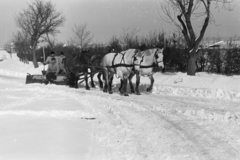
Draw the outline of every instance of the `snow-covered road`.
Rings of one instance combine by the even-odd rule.
[[[133,95],[129,97],[121,97],[118,95],[111,96],[111,100],[101,97],[101,101],[105,103],[104,109],[106,110],[104,115],[111,118],[105,119],[111,123],[112,127],[109,134],[114,133],[122,133],[105,139],[106,143],[110,141],[110,144],[116,143],[112,150],[108,148],[109,155],[111,155],[110,159],[124,155],[123,159],[159,159],[184,160],[188,159],[221,160],[232,159],[230,160],[240,159],[239,150],[240,150],[240,146],[239,109],[239,103],[227,101],[211,100],[191,98],[162,96],[161,95],[150,95],[137,96]],[[223,110],[229,106],[228,111]],[[117,145],[119,149],[115,150]],[[128,154],[126,154],[126,149],[127,148]],[[113,132],[114,128],[117,131]]]
[[[0,91],[1,95],[0,110],[0,143],[6,145],[0,145],[0,158],[11,159],[18,157],[25,159],[79,159],[79,157],[87,159],[115,160],[122,159],[132,159],[137,160],[146,159],[167,160],[235,160],[240,159],[240,110],[239,102],[212,99],[149,94],[143,92],[141,96],[131,95],[127,98],[115,93],[111,95],[104,93],[98,89],[93,89],[87,92],[84,88],[76,89],[72,89],[64,86],[33,84],[25,85],[23,79],[5,77],[0,76]]]

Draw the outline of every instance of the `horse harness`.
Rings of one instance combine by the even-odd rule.
[[[109,68],[113,68],[115,73],[116,73],[116,67],[126,67],[127,69],[128,70],[127,66],[128,67],[133,67],[134,69],[135,64],[126,64],[124,58],[124,57],[126,53],[127,52],[120,52],[120,53],[116,53],[113,58],[112,62],[112,66],[106,66]],[[120,63],[116,64],[114,64],[115,58],[116,58],[118,54],[121,54],[122,56]],[[136,61],[137,60],[136,55],[138,53],[135,53],[132,58],[133,58],[133,61]],[[129,72],[131,72],[130,69]]]
[[[154,56],[155,58],[157,63],[155,63],[155,62],[150,65],[141,65],[142,61],[143,63],[144,57],[143,55],[142,58],[142,59],[140,63],[140,68],[145,68],[158,67],[158,63],[162,62],[164,61],[157,61],[157,60],[159,57],[157,54],[158,50],[158,48],[154,54]]]

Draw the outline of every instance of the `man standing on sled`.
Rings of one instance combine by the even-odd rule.
[[[44,65],[49,64],[50,64],[52,58],[56,58],[55,53],[54,51],[51,51],[50,55],[48,56],[44,64]],[[56,59],[56,60],[57,60],[58,59]]]

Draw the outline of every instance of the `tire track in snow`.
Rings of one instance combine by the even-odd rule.
[[[190,109],[192,105],[197,105],[199,106],[204,105],[208,105],[204,102],[193,103],[195,101],[185,101],[184,97],[181,102],[180,98],[176,101],[170,99],[166,100],[166,98],[160,96],[163,100],[159,99],[159,96],[143,95],[141,96],[146,96],[142,99],[135,100],[136,96],[127,97],[123,97],[119,98],[119,95],[111,95],[111,99],[104,97],[104,94],[97,95],[98,93],[84,91],[83,93],[90,93],[89,97],[95,94],[94,101],[99,98],[105,101],[106,104],[112,105],[111,101],[115,99],[118,102],[125,100],[129,102],[129,100],[133,102],[139,106],[137,107],[145,107],[145,112],[149,112],[153,115],[155,115],[162,120],[163,120],[172,127],[169,128],[169,130],[175,130],[176,137],[181,135],[182,141],[187,141],[190,145],[193,150],[192,151],[196,153],[200,159],[207,159],[211,160],[218,159],[225,159],[230,157],[235,160],[238,153],[236,150],[223,140],[211,134],[208,130],[189,120],[180,115],[175,112],[171,112],[172,108],[181,103],[181,105],[187,104],[187,108],[183,108],[186,110]],[[124,103],[122,107],[121,105],[116,105],[115,108],[109,107],[113,109],[118,118],[122,121],[128,121],[124,124],[130,128],[134,126],[133,122],[131,122],[131,119],[127,120],[129,118],[124,117],[124,113],[128,113],[122,109],[129,110],[129,113],[135,114],[139,114],[139,111],[135,113],[131,108],[124,106]],[[158,108],[160,106],[153,106],[157,104],[155,102],[164,103],[164,107]],[[77,99],[76,94],[70,94],[68,95],[74,99]],[[210,105],[214,105],[208,99]],[[165,108],[170,107],[170,110]],[[80,99],[79,102],[83,103]],[[107,103],[108,100],[111,103]],[[142,145],[141,143],[137,145]],[[91,106],[91,103],[88,104]],[[152,106],[149,106],[150,103]],[[83,102],[86,104],[87,102]],[[118,112],[115,111],[118,110]]]
[[[125,138],[120,140],[125,148],[131,147],[129,155],[132,159],[140,159],[144,158],[155,159],[164,159],[171,158],[171,153],[169,153],[172,148],[166,147],[165,142],[169,141],[172,142],[171,138],[174,137],[175,140],[179,139],[176,133],[171,132],[172,137],[167,137],[169,136],[169,132],[165,130],[163,134],[161,131],[163,126],[166,126],[166,122],[160,121],[156,123],[156,120],[159,120],[159,116],[154,116],[154,119],[152,113],[148,111],[149,108],[145,109],[141,104],[139,105],[134,102],[123,102],[123,100],[116,100],[119,98],[115,95],[113,100],[111,95],[111,99],[102,97],[103,101],[113,101],[114,99],[115,103],[114,107],[105,107],[106,110],[110,108],[111,121],[117,121],[112,125],[116,125],[116,127],[122,126],[122,131],[125,132]],[[109,140],[113,141],[120,138],[115,137]],[[180,156],[183,160],[184,155],[177,155],[179,159]],[[194,152],[192,148],[188,148],[188,151]],[[125,97],[124,100],[128,100]],[[110,103],[106,103],[110,105]]]
[[[224,140],[222,138],[224,137],[219,137],[219,135],[215,135],[206,129],[197,124],[190,121],[180,115],[181,116],[177,116],[185,123],[180,125],[180,127],[186,131],[192,136],[190,137],[197,137],[199,143],[205,150],[202,151],[205,153],[207,153],[203,151],[208,151],[212,159],[218,159],[216,160],[224,159],[222,160],[228,159],[235,160],[239,159],[239,153],[235,148],[230,145]],[[177,124],[179,120],[178,119],[173,123]]]
[[[111,100],[115,99],[117,105],[112,108],[111,107],[112,113],[116,116],[114,117],[121,121],[121,123],[125,124],[125,129],[128,130],[140,130],[138,133],[141,134],[137,136],[137,133],[134,137],[139,140],[135,141],[135,142],[137,146],[142,146],[142,145],[146,147],[147,146],[142,143],[146,143],[147,139],[144,137],[152,138],[148,135],[149,131],[144,133],[144,127],[146,127],[145,129],[150,130],[153,128],[160,128],[162,127],[158,126],[153,127],[156,123],[152,122],[152,127],[146,126],[151,124],[147,122],[148,120],[153,121],[148,118],[154,115],[159,118],[158,119],[159,122],[163,123],[162,120],[164,120],[168,127],[170,126],[171,127],[166,130],[173,131],[173,137],[179,137],[179,134],[183,142],[188,142],[188,144],[192,147],[188,147],[188,151],[192,151],[190,156],[196,156],[192,159],[195,159],[197,154],[197,158],[203,159],[207,159],[212,160],[213,158],[204,146],[198,141],[196,137],[192,136],[191,135],[185,128],[182,128],[169,119],[172,115],[165,110],[163,110],[164,115],[154,112],[151,108],[147,107],[149,101],[153,101],[153,99],[147,100],[144,97],[143,101],[141,100],[136,100],[135,98],[131,97],[126,97],[128,98],[122,97],[120,99],[118,95],[111,95]],[[146,121],[147,124],[141,123],[141,125],[137,126],[136,125],[141,122],[137,121],[139,120],[134,121],[133,119],[128,119],[130,118],[123,115],[131,113],[131,118],[136,117],[141,117],[142,121]],[[130,101],[134,102],[133,106],[132,106],[128,104],[124,104],[121,107],[121,103],[123,100]],[[153,144],[148,144],[148,148]],[[160,133],[159,133],[161,136],[161,129],[159,129]],[[152,150],[154,150],[154,147],[152,147],[151,146]],[[150,154],[146,154],[147,157]],[[145,142],[144,142],[143,138],[144,139],[146,140]],[[171,147],[168,149],[171,150]],[[167,138],[166,136],[165,134],[165,138]],[[158,139],[154,139],[155,141]],[[136,154],[134,157],[136,158]],[[160,122],[159,120],[160,117]]]
[[[223,159],[221,160],[229,159],[229,156],[231,160],[238,159],[237,153],[239,153],[237,151],[222,140],[213,136],[210,132],[205,129],[194,123],[192,123],[185,119],[183,119],[179,117],[175,119],[172,118],[170,119],[164,116],[161,113],[157,112],[159,113],[154,113],[156,114],[163,120],[167,122],[172,126],[173,126],[176,131],[181,133],[178,135],[181,135],[183,140],[185,141],[189,141],[194,149],[198,154],[199,157],[204,160],[218,160]]]
[[[177,132],[179,132],[183,139],[184,140],[191,142],[191,145],[195,150],[198,154],[201,159],[217,160],[224,159],[222,160],[228,159],[235,160],[239,159],[238,157],[240,156],[238,151],[220,138],[218,138],[202,127],[197,124],[190,121],[179,115],[174,112],[172,113],[168,111],[161,107],[161,111],[155,109],[160,106],[155,106],[147,107],[146,105],[146,109],[150,110],[153,114],[157,115],[163,120],[170,124]],[[159,98],[154,97],[149,97],[148,101],[144,103],[148,103],[152,105],[155,105],[157,100],[160,104],[164,102],[164,100],[159,100]],[[169,102],[165,103],[166,107]]]

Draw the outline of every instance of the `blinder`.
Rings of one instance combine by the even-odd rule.
[[[137,59],[137,57],[135,55],[133,58],[133,61],[136,61]]]

